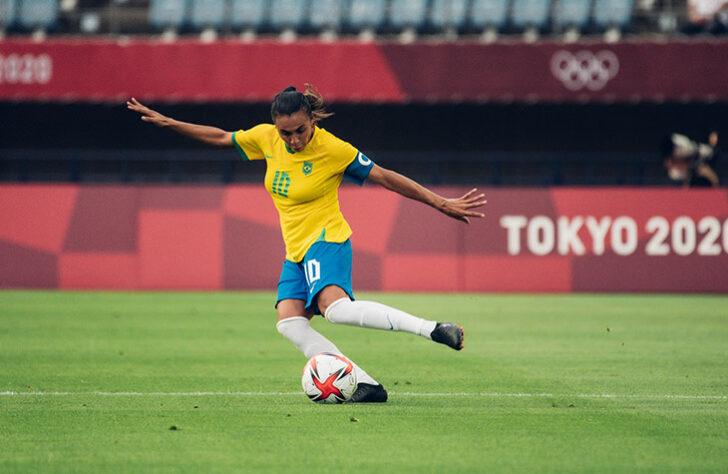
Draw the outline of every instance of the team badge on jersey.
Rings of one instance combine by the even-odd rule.
[[[303,170],[302,170],[304,175],[309,175],[312,171],[313,163],[311,162],[304,161],[303,164]]]

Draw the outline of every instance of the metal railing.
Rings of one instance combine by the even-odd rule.
[[[446,185],[474,184],[496,186],[619,186],[670,185],[660,159],[655,155],[636,153],[490,152],[412,152],[372,151],[367,154],[382,166],[395,170],[423,183]],[[234,152],[219,150],[162,150],[0,150],[0,182],[35,182],[39,181],[102,183],[225,183],[262,182],[266,166],[263,161],[243,162]],[[727,176],[724,162],[718,173]]]

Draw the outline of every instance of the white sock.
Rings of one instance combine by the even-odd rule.
[[[299,316],[279,320],[276,326],[277,330],[294,344],[305,356],[308,359],[317,354],[327,352],[344,355],[333,343],[310,326],[310,321],[305,317]],[[362,369],[352,361],[353,366],[357,372],[357,381],[377,385],[379,384]]]
[[[358,326],[376,329],[407,332],[431,339],[430,335],[437,323],[433,321],[426,320],[380,303],[368,301],[352,301],[347,298],[342,298],[330,304],[326,311],[325,318],[332,323]]]

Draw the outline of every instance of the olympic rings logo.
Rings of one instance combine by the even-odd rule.
[[[584,50],[573,53],[563,50],[559,50],[551,57],[551,73],[568,89],[572,91],[578,91],[586,88],[592,91],[598,91],[604,88],[608,82],[619,73],[619,62],[617,57],[612,51],[604,50],[594,53]]]

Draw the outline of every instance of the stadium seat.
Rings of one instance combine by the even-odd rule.
[[[467,0],[434,0],[431,9],[429,22],[431,26],[440,31],[450,29],[460,29],[464,27],[467,17]]]
[[[580,30],[585,28],[589,21],[591,4],[591,0],[560,0],[557,5],[554,15],[554,22],[560,29],[575,28]]]
[[[35,30],[46,30],[52,28],[57,23],[59,7],[58,0],[21,0],[17,16],[18,22],[23,28]]]
[[[16,17],[16,0],[0,0],[0,32],[12,27],[14,25]]]
[[[185,22],[187,13],[187,0],[151,0],[150,5],[149,22],[156,30],[177,30],[182,27]]]
[[[342,15],[342,0],[312,0],[310,6],[309,26],[316,31],[329,30],[337,30],[340,28]]]
[[[631,24],[633,4],[633,0],[595,0],[594,13],[594,22],[597,27],[602,28],[614,28],[625,29]]]
[[[511,23],[515,28],[520,29],[533,28],[541,30],[545,28],[550,19],[550,0],[513,0],[511,19]]]
[[[474,0],[471,9],[471,25],[475,28],[479,30],[491,29],[502,30],[506,24],[508,9],[508,0]]]
[[[392,0],[390,7],[390,14],[389,19],[391,26],[397,30],[402,30],[406,28],[421,29],[425,24],[427,0]]]
[[[264,24],[265,18],[265,12],[266,0],[232,0],[229,14],[231,27],[236,30],[260,30]]]
[[[356,31],[361,31],[367,29],[377,30],[381,28],[385,20],[386,6],[386,0],[351,0],[347,22],[348,27]]]
[[[210,28],[219,29],[223,26],[225,15],[225,0],[192,0],[190,16],[190,22],[193,28],[198,29]]]
[[[305,20],[306,7],[305,0],[272,0],[270,3],[270,26],[277,31],[282,31],[288,29],[298,30]]]

